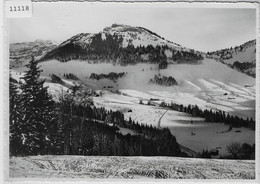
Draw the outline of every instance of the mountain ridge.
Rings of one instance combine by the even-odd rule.
[[[112,62],[123,64],[131,64],[143,62],[156,63],[182,63],[184,62],[197,64],[199,60],[203,59],[200,52],[180,46],[180,45],[170,41],[147,29],[142,27],[136,27],[119,24],[113,24],[112,26],[104,28],[100,33],[81,33],[74,36],[60,44],[57,48],[49,52],[41,59],[42,61],[46,60],[55,59],[64,62],[74,59],[89,60],[112,60]]]

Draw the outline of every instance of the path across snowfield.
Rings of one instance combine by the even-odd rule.
[[[30,157],[12,157],[10,160],[10,165],[9,174],[10,178],[22,178],[79,178],[124,179],[164,178],[167,179],[255,179],[255,161],[235,160],[225,160],[203,159],[168,157],[120,157],[114,156],[110,157],[104,156],[32,156]]]

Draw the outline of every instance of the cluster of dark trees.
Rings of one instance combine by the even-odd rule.
[[[64,75],[63,76],[67,79],[75,80],[79,80],[79,79],[75,74],[71,73],[64,73]]]
[[[220,158],[237,159],[241,159],[245,160],[249,159],[254,160],[255,158],[255,144],[252,145],[252,146],[246,143],[242,144],[235,142],[233,142],[227,146],[226,149],[229,155],[225,156],[221,156]],[[203,158],[211,158],[212,152],[212,151],[207,150],[203,150],[201,154],[199,155]]]
[[[246,143],[242,144],[242,147],[240,143],[236,142],[232,142],[231,144],[226,147],[226,149],[230,155],[230,156],[226,157],[228,158],[239,159],[255,159],[255,144],[252,145],[252,146]]]
[[[62,84],[64,83],[60,77],[54,74],[51,75],[51,80],[53,83],[57,83]]]
[[[31,60],[27,66],[28,68],[23,78],[25,82],[20,85],[10,77],[10,155],[15,156],[22,156],[42,154],[72,155],[142,155],[147,156],[154,155],[177,156],[184,155],[181,152],[175,137],[171,134],[169,129],[158,129],[154,127],[145,125],[141,125],[131,120],[125,121],[123,113],[116,111],[109,111],[103,108],[98,108],[92,105],[85,100],[80,100],[77,95],[76,90],[69,94],[63,94],[58,102],[54,102],[43,85],[44,81],[39,80],[40,72],[37,61]],[[122,135],[117,127],[123,127],[132,129],[137,133],[134,135]]]
[[[149,83],[152,83],[165,86],[169,86],[178,85],[177,81],[171,76],[168,77],[163,75],[155,75],[153,79],[150,79]]]
[[[91,60],[98,61],[110,61],[124,65],[129,64],[134,64],[142,62],[146,62],[158,64],[163,68],[167,67],[167,58],[165,54],[165,50],[170,48],[167,45],[163,46],[158,45],[155,47],[151,45],[145,46],[135,46],[130,43],[126,47],[122,47],[123,37],[119,35],[115,34],[114,35],[102,33],[99,33],[92,36],[92,40],[89,44],[84,47],[73,43],[73,38],[70,42],[59,47],[46,54],[41,60],[57,59],[62,62],[66,62],[73,59]],[[204,58],[199,54],[194,52],[180,51],[176,51],[171,48],[172,52],[172,59],[181,63],[185,62],[190,63],[195,63]],[[102,34],[105,34],[106,39],[102,39]],[[80,37],[87,36],[84,34],[77,36]],[[144,58],[143,55],[148,55],[148,58]]]
[[[244,73],[246,73],[246,74],[255,78],[255,72],[246,71],[249,69],[254,68],[256,67],[256,63],[252,62],[242,62],[236,61],[231,65],[229,66],[232,68],[234,68]]]
[[[236,61],[233,63],[233,67],[237,69],[242,71],[245,70],[255,67],[256,67],[256,63],[250,62],[242,62],[242,63],[238,61]]]
[[[103,79],[107,79],[111,80],[115,82],[119,79],[117,78],[121,78],[127,74],[124,72],[119,73],[111,72],[108,74],[98,74],[92,73],[89,78],[92,79],[98,80]]]
[[[193,50],[192,52],[184,51],[173,51],[172,54],[172,59],[178,63],[185,63],[194,64],[198,64],[200,60],[204,59],[203,58],[201,54],[196,54]]]
[[[45,55],[41,60],[56,59],[62,62],[66,62],[73,59],[80,59],[85,60],[89,59],[94,60],[111,59],[115,59],[120,57],[119,55],[121,51],[121,47],[123,39],[123,38],[116,35],[106,34],[106,39],[102,39],[102,33],[99,33],[92,36],[92,40],[86,48],[84,48],[81,46],[73,43],[74,40],[72,38],[70,43],[65,44],[60,47],[53,50]],[[83,34],[79,35],[74,36],[76,37],[81,38],[89,35]],[[126,51],[128,50],[126,47]]]
[[[230,115],[229,113],[227,114],[223,111],[214,111],[206,109],[204,111],[200,109],[197,105],[191,105],[185,106],[174,103],[168,104],[167,104],[163,102],[160,105],[160,106],[169,108],[176,111],[184,112],[190,114],[195,117],[200,117],[205,118],[206,123],[207,122],[211,122],[218,123],[218,122],[227,124],[237,128],[240,127],[244,127],[249,128],[255,130],[255,121],[251,118],[249,119],[248,117],[246,120],[237,116]]]

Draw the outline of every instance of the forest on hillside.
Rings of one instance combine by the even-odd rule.
[[[240,118],[237,116],[230,115],[230,114],[220,110],[219,111],[215,111],[209,110],[208,109],[202,110],[196,105],[189,105],[187,106],[181,105],[174,103],[168,104],[164,102],[163,102],[159,105],[162,107],[166,107],[176,111],[183,112],[190,114],[194,117],[200,117],[205,118],[205,122],[220,123],[224,123],[228,125],[230,125],[231,128],[234,127],[238,128],[243,127],[249,128],[255,131],[256,123],[253,119],[254,118],[245,118],[247,119]]]

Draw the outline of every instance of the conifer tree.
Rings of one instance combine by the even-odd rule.
[[[54,118],[54,103],[47,91],[47,87],[43,86],[45,80],[39,80],[41,71],[38,65],[38,61],[35,61],[33,57],[32,59],[26,66],[28,70],[22,78],[24,82],[21,86],[22,91],[21,100],[21,108],[23,115],[21,127],[23,138],[23,145],[25,149],[27,154],[33,155],[40,154],[46,154],[47,149],[49,141],[49,136],[51,128]]]
[[[20,126],[21,116],[19,105],[20,100],[18,92],[18,87],[16,83],[15,85],[15,81],[10,75],[9,82],[9,126],[10,140],[9,138],[10,146],[10,154],[16,156],[21,152],[21,148],[22,142]]]

